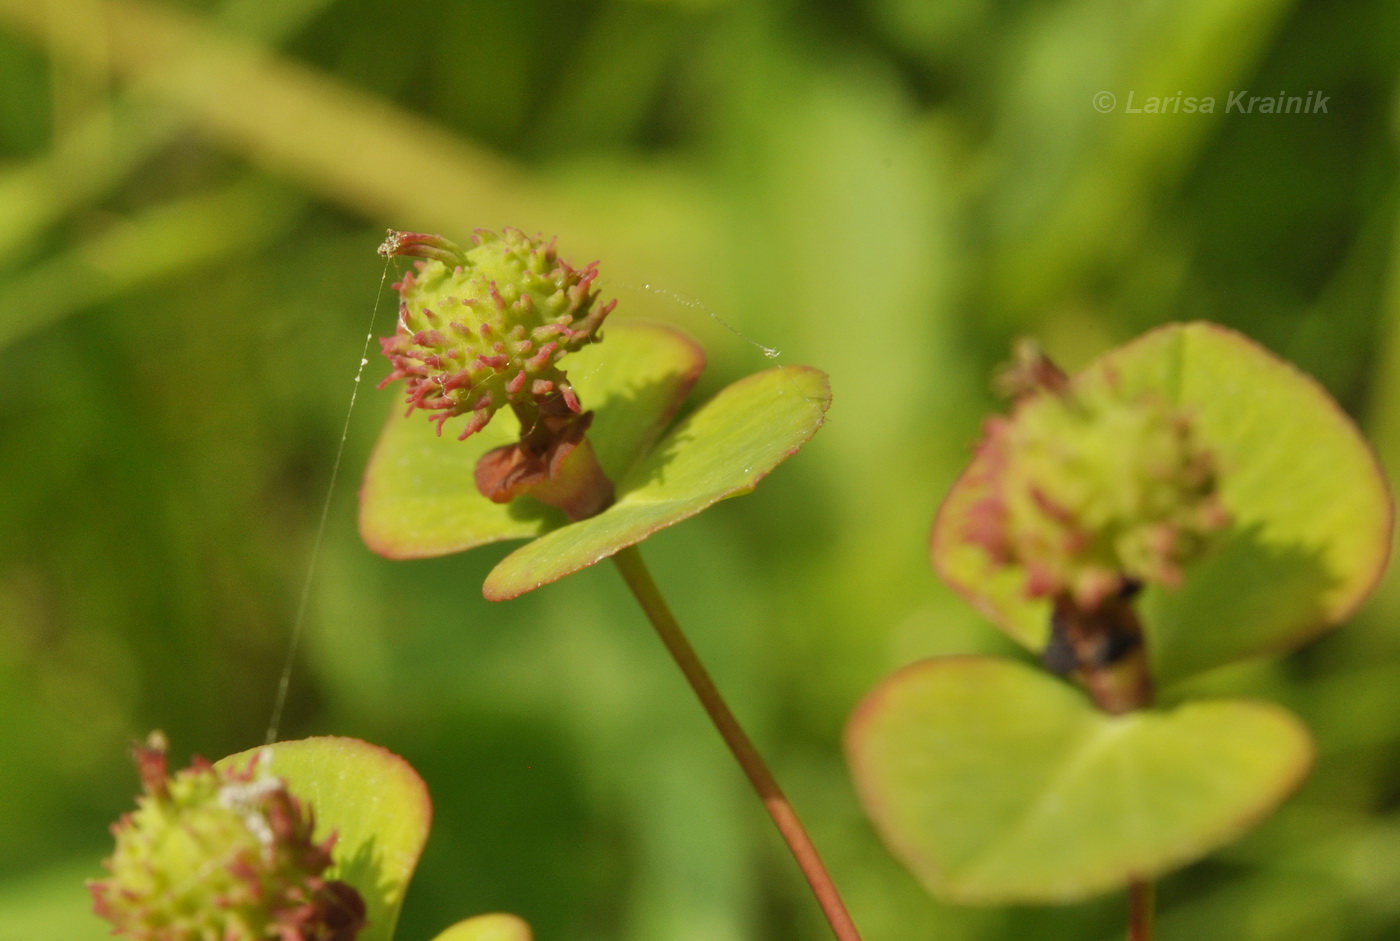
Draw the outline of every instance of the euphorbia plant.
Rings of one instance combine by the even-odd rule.
[[[688,643],[642,561],[635,544],[725,498],[746,492],[809,439],[823,421],[830,395],[825,374],[809,367],[772,368],[728,386],[674,427],[666,428],[704,367],[703,353],[693,341],[667,326],[604,322],[614,305],[599,303],[595,265],[574,269],[548,243],[509,229],[502,234],[477,231],[474,247],[464,250],[441,236],[391,232],[380,253],[417,258],[416,270],[402,277],[397,332],[381,342],[393,368],[385,384],[404,381],[406,411],[391,418],[374,450],[361,492],[360,532],[371,549],[396,560],[438,556],[506,539],[532,539],[495,566],[482,587],[487,599],[505,601],[610,557],[758,793],[805,874],[838,938],[855,940],[857,933],[797,816]]]
[[[197,758],[190,768],[168,774],[164,739],[157,734],[133,750],[144,789],[136,808],[113,827],[118,847],[107,863],[110,876],[90,883],[96,913],[112,923],[114,935],[147,941],[392,941],[404,894],[428,834],[432,809],[424,783],[403,759],[361,740],[328,737],[282,742],[230,756],[211,765]],[[438,935],[435,941],[531,941],[528,927],[515,916],[494,913],[461,921]]]
[[[930,540],[933,566],[953,587],[1049,669],[987,656],[943,657],[914,664],[884,681],[858,709],[847,731],[847,751],[863,803],[889,847],[931,891],[949,900],[972,903],[1065,902],[1124,886],[1130,887],[1130,937],[1146,939],[1151,928],[1151,880],[1228,842],[1272,810],[1302,779],[1313,757],[1310,736],[1299,720],[1270,702],[1181,698],[1171,685],[1208,669],[1293,648],[1347,618],[1375,584],[1389,555],[1393,504],[1373,455],[1352,424],[1315,382],[1236,333],[1200,323],[1163,327],[1103,357],[1072,379],[1030,347],[1002,377],[1014,401],[1010,415],[990,420],[975,455],[939,510]]]

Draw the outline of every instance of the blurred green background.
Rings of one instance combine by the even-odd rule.
[[[393,323],[375,247],[387,226],[466,237],[478,225],[554,233],[571,261],[600,260],[618,316],[670,321],[701,338],[711,356],[702,394],[768,364],[758,348],[715,322],[831,373],[836,397],[827,429],[760,488],[646,543],[658,580],[811,828],[868,939],[1106,939],[1121,936],[1121,898],[1060,909],[962,910],[934,902],[883,852],[856,807],[837,747],[848,710],[885,673],[922,655],[1007,647],[931,575],[924,550],[929,519],[993,403],[985,380],[1016,334],[1033,333],[1069,367],[1157,323],[1203,317],[1243,330],[1315,375],[1370,432],[1388,466],[1400,463],[1400,317],[1396,155],[1400,8],[1388,1],[1074,0],[587,0],[0,0],[0,941],[102,938],[82,886],[111,846],[106,830],[137,790],[126,744],[155,726],[169,732],[177,758],[226,755],[263,739],[370,315],[382,293],[377,335]],[[359,735],[406,756],[428,780],[437,818],[398,936],[422,940],[469,913],[509,909],[531,920],[542,941],[808,939],[827,932],[782,846],[614,573],[603,566],[504,605],[483,602],[479,584],[506,546],[423,563],[387,563],[361,547],[354,528],[355,483],[392,396],[365,385],[352,421],[282,735]],[[1163,882],[1160,938],[1319,941],[1400,937],[1400,589],[1392,578],[1352,624],[1284,661],[1226,670],[1197,686],[1282,700],[1315,728],[1321,757],[1304,789],[1250,837]],[[1225,114],[1228,94],[1328,96],[1326,114]],[[1128,95],[1217,97],[1214,114],[1128,114]]]

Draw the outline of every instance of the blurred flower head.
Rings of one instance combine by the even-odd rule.
[[[1211,535],[1229,521],[1217,493],[1217,467],[1211,452],[1201,443],[1189,413],[1154,395],[1127,396],[1113,380],[1082,390],[1035,351],[1019,351],[1017,366],[1003,376],[1003,387],[1018,397],[1010,415],[988,419],[978,448],[987,495],[970,509],[966,538],[985,549],[996,563],[1026,569],[1025,593],[1030,597],[1063,596],[1085,610],[1094,608],[1133,581],[1175,587],[1182,579],[1183,567],[1205,552]]]
[[[257,772],[257,756],[244,769],[218,769],[197,757],[191,767],[167,776],[164,739],[157,733],[134,751],[144,790],[135,809],[115,824],[116,850],[105,863],[109,877],[89,883],[96,914],[112,923],[114,935],[155,941],[351,941],[364,925],[365,906],[355,888],[323,877],[330,864],[334,835],[319,843],[313,842],[314,813],[289,793],[283,780]]]

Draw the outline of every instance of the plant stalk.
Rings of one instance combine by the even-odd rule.
[[[1152,941],[1153,929],[1154,885],[1149,880],[1133,881],[1129,887],[1129,906],[1128,941]]]
[[[651,577],[637,548],[633,545],[612,557],[623,578],[692,688],[721,736],[748,778],[801,869],[838,941],[861,941],[858,931],[816,849],[797,815],[767,766],[738,722],[679,626]]]
[[[1076,659],[1079,678],[1096,705],[1109,714],[1118,715],[1149,708],[1152,704],[1154,688],[1146,651],[1142,623],[1132,603],[1140,586],[1125,584],[1122,591],[1089,610],[1083,610],[1068,596],[1056,598],[1053,629],[1062,632]],[[1128,886],[1128,941],[1151,941],[1153,932],[1154,884],[1147,880],[1134,880]]]

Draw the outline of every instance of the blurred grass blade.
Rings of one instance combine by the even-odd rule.
[[[1013,88],[1002,110],[1011,120],[989,162],[999,170],[989,204],[995,234],[989,279],[1001,309],[1017,319],[1049,301],[1132,243],[1152,211],[1156,194],[1178,178],[1204,146],[1224,111],[1229,89],[1239,87],[1289,11],[1290,0],[1191,0],[1185,3],[1114,6],[1064,4],[1033,20],[1036,30],[1022,73],[1007,82]],[[1219,99],[1214,113],[1125,114],[1129,91],[1135,94],[1137,108],[1147,96],[1213,96]],[[1094,95],[1108,92],[1115,101],[1106,113],[1096,109]]]
[[[109,226],[105,231],[34,267],[0,288],[0,347],[49,325],[74,312],[182,271],[270,244],[281,238],[300,213],[301,201],[286,188],[245,180],[208,193],[167,203]]]
[[[0,172],[0,258],[10,265],[31,255],[25,248],[40,233],[70,213],[95,201],[126,178],[139,164],[169,142],[184,128],[185,122],[167,110],[153,109],[140,93],[120,92],[111,101],[74,115],[60,126],[49,152],[21,166]],[[229,0],[216,15],[214,21],[227,24],[250,37],[272,42],[298,29],[334,0],[285,0],[273,5],[253,0]],[[62,10],[69,15],[61,36],[55,31],[50,42],[72,44],[66,48],[75,70],[107,69],[110,65],[106,41],[85,41],[84,36],[103,31],[103,24],[88,16],[72,19],[85,4],[75,2]],[[49,4],[47,8],[57,11],[63,4]],[[9,11],[0,2],[0,17]]]
[[[106,5],[109,33],[108,54],[114,71],[138,90],[182,108],[200,126],[266,168],[295,178],[310,190],[376,218],[389,218],[408,228],[454,231],[473,225],[496,227],[510,223],[556,228],[541,221],[556,216],[547,199],[505,161],[382,100],[346,86],[321,73],[245,41],[209,31],[197,19],[170,9],[131,0],[110,0]],[[81,63],[89,47],[60,31],[50,36],[49,21],[78,10],[74,0],[51,0],[39,6],[28,0],[0,0],[0,19],[37,42],[52,40],[52,50]]]

